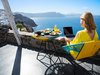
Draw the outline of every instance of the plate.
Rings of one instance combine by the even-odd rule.
[[[57,36],[63,33],[60,33],[62,32],[58,33],[53,33],[49,34],[52,36]]]

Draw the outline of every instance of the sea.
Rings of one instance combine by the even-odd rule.
[[[37,27],[33,27],[34,30],[36,31],[45,29],[50,28],[50,29],[54,27],[56,25],[58,29],[61,29],[59,30],[63,33],[60,35],[64,35],[63,31],[63,27],[70,27],[71,26],[73,30],[73,32],[74,36],[77,32],[78,31],[84,29],[81,27],[80,20],[80,16],[69,16],[65,17],[40,17],[30,18],[33,19],[38,26]],[[97,28],[96,29],[98,33],[100,39],[100,16],[94,16],[94,20]]]

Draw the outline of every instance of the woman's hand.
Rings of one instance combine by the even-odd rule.
[[[71,40],[69,38],[65,37],[65,39],[66,43],[70,44]]]

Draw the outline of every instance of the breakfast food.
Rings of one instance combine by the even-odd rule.
[[[45,35],[49,35],[51,32],[51,30],[50,29],[46,29],[42,31]]]
[[[51,34],[52,35],[59,35],[59,32],[52,31]]]
[[[60,33],[60,30],[58,29],[56,25],[55,25],[53,29],[55,31],[53,32]]]

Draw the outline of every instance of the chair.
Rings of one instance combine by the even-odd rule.
[[[91,41],[83,43],[76,44],[70,45],[66,46],[68,45],[62,47],[69,55],[70,53],[71,58],[74,58],[74,60],[77,60],[89,58],[94,56],[100,49],[100,40],[96,41]],[[75,64],[73,63],[77,63],[74,61],[74,62],[70,60],[69,60],[72,64],[73,65]],[[92,65],[92,70],[93,70],[93,63]],[[92,72],[93,72],[93,71],[92,71]]]
[[[63,49],[73,57],[73,58],[77,60],[85,58],[94,56],[99,49],[100,49],[100,41],[91,41],[83,43],[82,43],[70,45],[68,46],[63,46]]]

